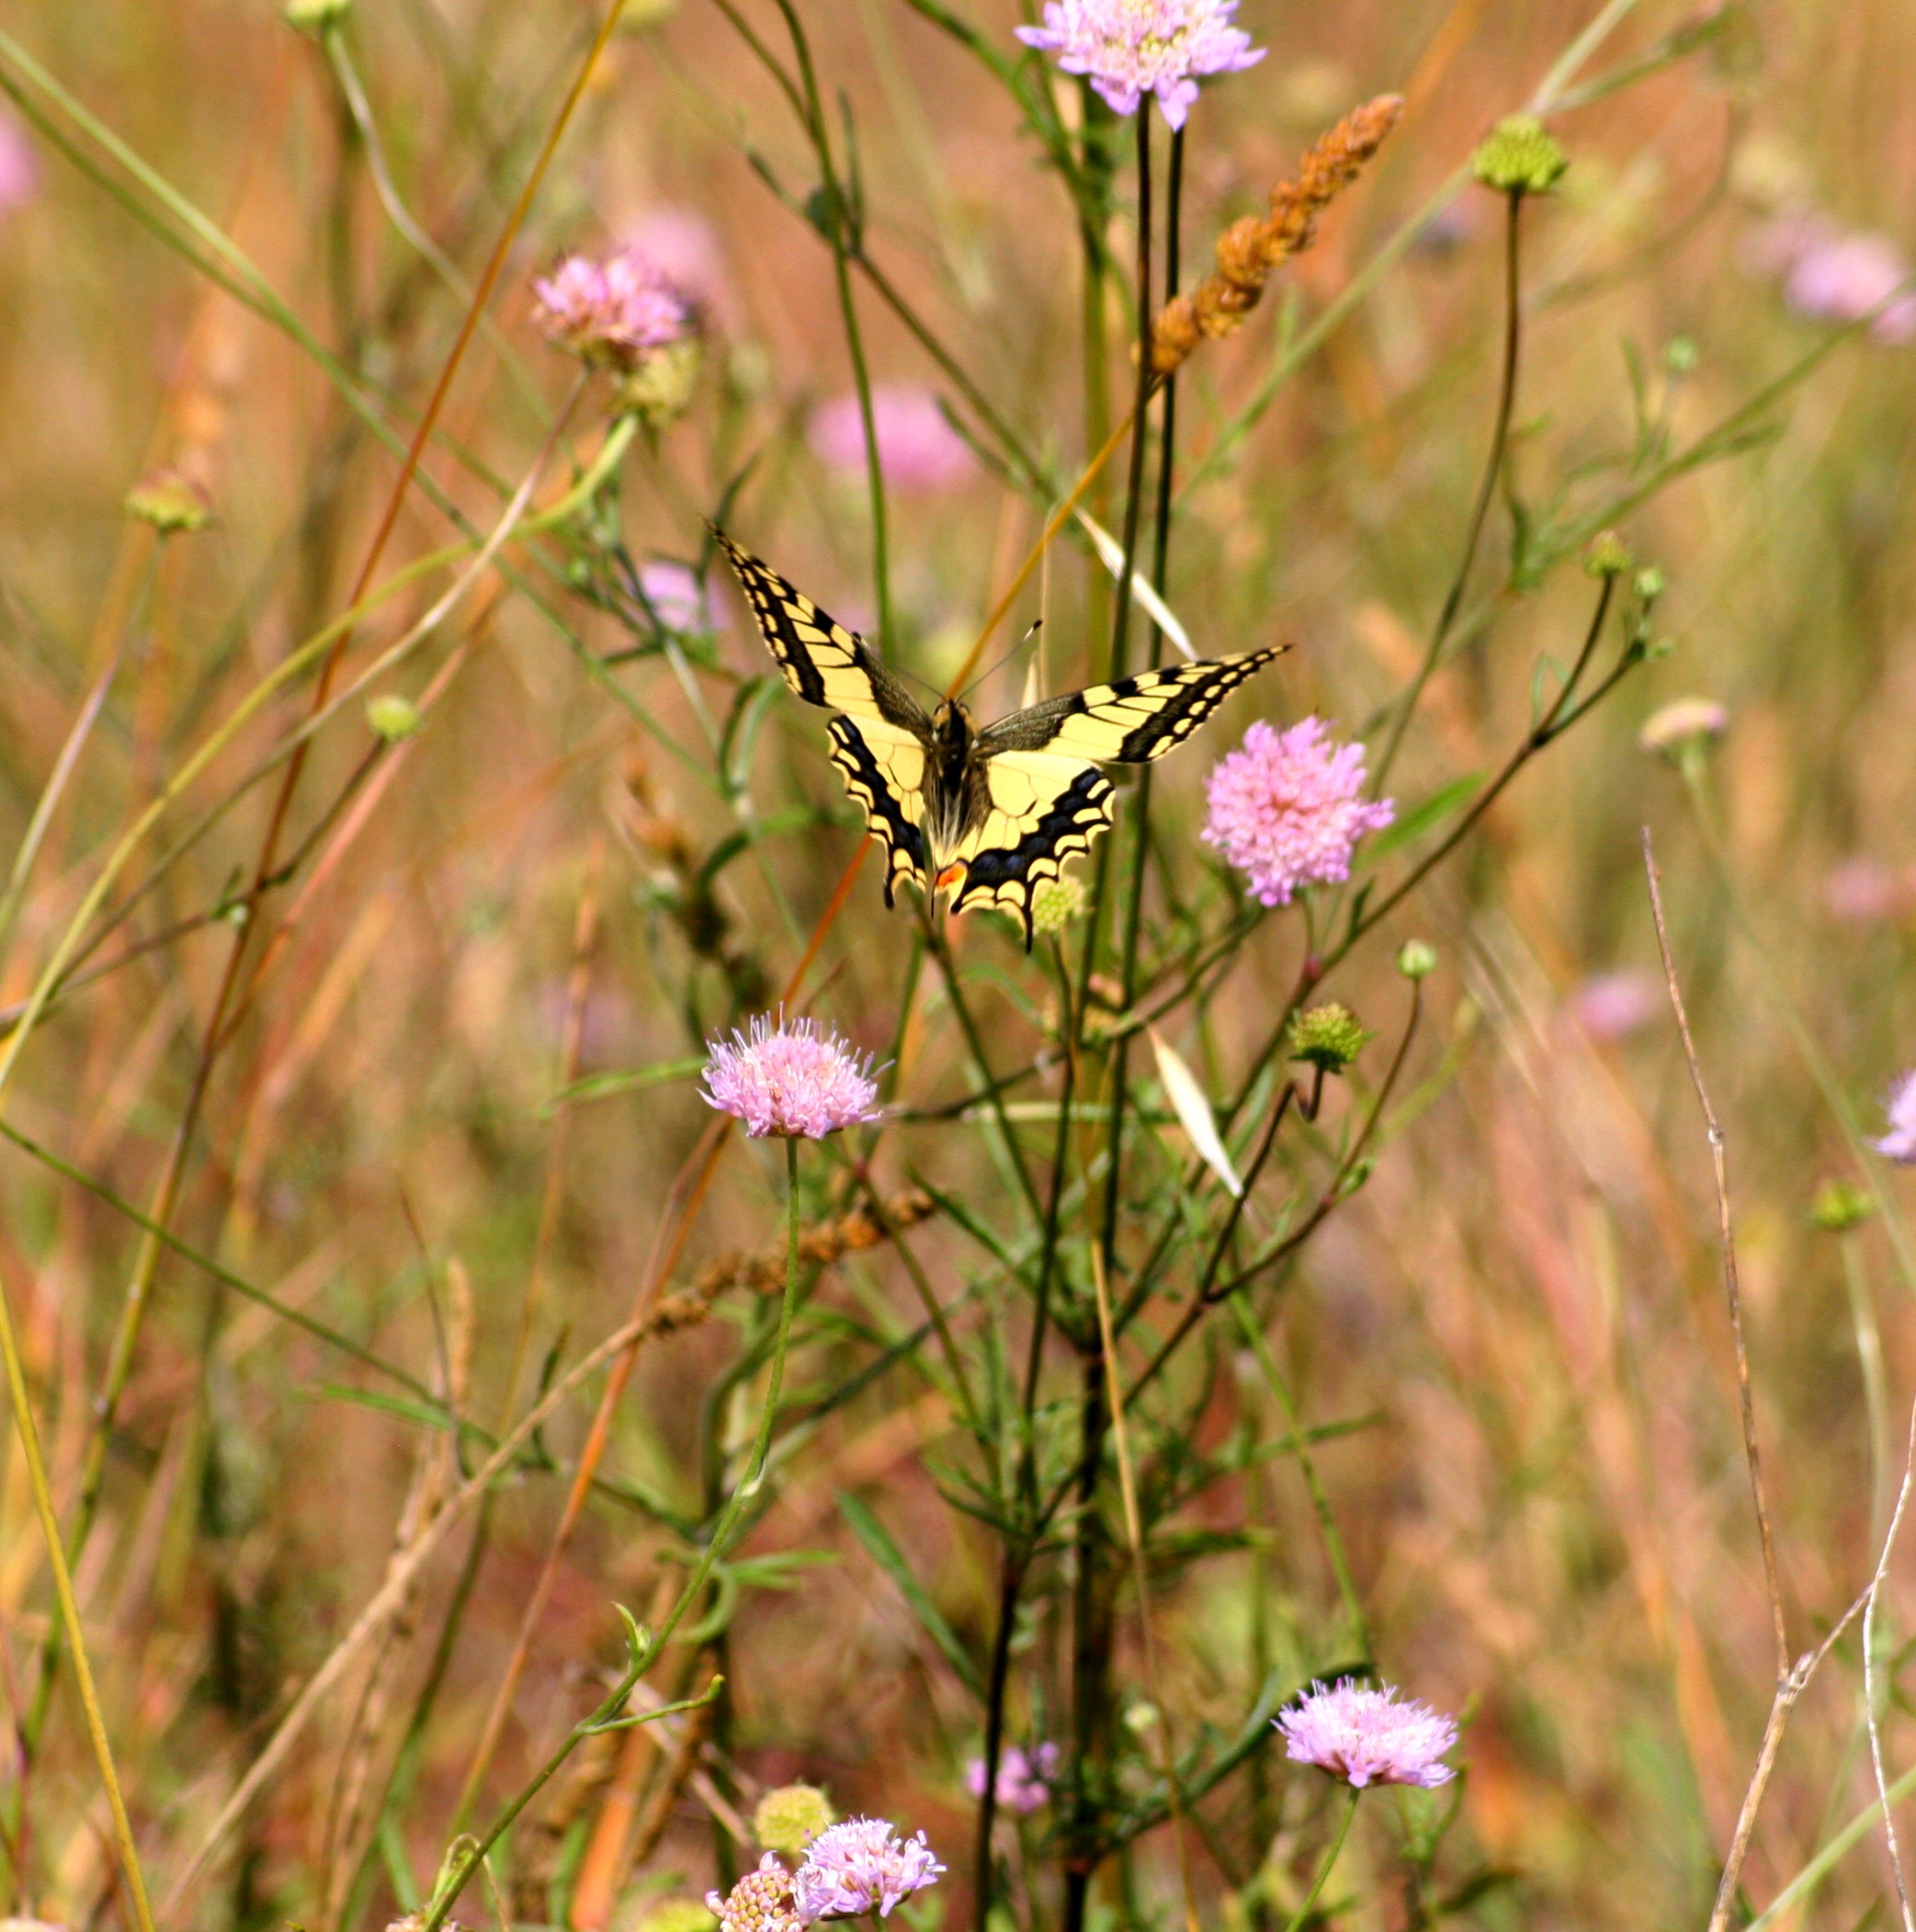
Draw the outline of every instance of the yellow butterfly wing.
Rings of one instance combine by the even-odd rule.
[[[1282,653],[1281,648],[1267,648],[1228,659],[1185,664],[1062,695],[1013,714],[979,733],[977,754],[992,759],[1010,751],[1044,752],[1101,762],[1141,763],[1157,759],[1187,740],[1239,687]]]
[[[865,812],[869,835],[880,841],[888,863],[883,892],[888,908],[894,903],[894,888],[900,881],[925,886],[926,842],[924,830],[925,748],[913,733],[881,720],[856,719],[841,714],[830,720],[831,758],[843,776],[849,794]]]
[[[1023,925],[1027,950],[1032,941],[1031,897],[1039,883],[1060,877],[1067,858],[1090,849],[1094,838],[1112,823],[1113,785],[1096,767],[1076,757],[1008,750],[993,756],[982,767],[990,803],[981,820],[961,835],[948,853],[940,852],[941,880],[962,865],[963,881],[950,902],[954,914],[976,903],[1008,912]]]
[[[808,703],[860,718],[885,721],[925,741],[930,736],[930,721],[910,690],[857,634],[843,626],[771,568],[715,528],[713,533],[730,560],[762,636],[795,694]]]

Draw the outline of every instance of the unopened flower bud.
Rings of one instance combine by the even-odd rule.
[[[1330,1003],[1292,1017],[1289,1031],[1292,1060],[1309,1063],[1328,1074],[1341,1074],[1356,1057],[1373,1036],[1342,1003]]]
[[[1039,934],[1055,935],[1063,931],[1083,911],[1087,896],[1082,880],[1071,874],[1061,874],[1057,878],[1041,881],[1033,892],[1030,909],[1034,930]]]
[[[1566,152],[1536,117],[1519,113],[1502,119],[1474,152],[1470,165],[1476,180],[1491,188],[1510,195],[1538,194],[1549,191],[1570,165]]]
[[[813,1786],[799,1783],[768,1791],[758,1804],[753,1817],[753,1830],[759,1843],[768,1850],[800,1855],[810,1840],[836,1822],[836,1813],[824,1793]]]
[[[395,694],[383,694],[368,700],[364,710],[368,724],[378,736],[389,743],[398,742],[415,733],[423,724],[423,717],[414,704],[405,697]]]
[[[199,530],[210,520],[211,501],[201,485],[182,472],[163,468],[140,480],[123,501],[127,515],[146,522],[164,535]]]
[[[1843,1233],[1860,1224],[1875,1211],[1873,1202],[1866,1193],[1851,1182],[1842,1179],[1830,1179],[1820,1188],[1809,1208],[1809,1219],[1813,1226],[1824,1232]]]
[[[1425,941],[1413,938],[1403,945],[1397,957],[1397,970],[1406,978],[1414,982],[1422,980],[1434,971],[1438,961],[1438,956],[1434,948]]]
[[[297,29],[317,37],[343,22],[351,10],[352,0],[287,0],[282,13],[287,21]]]
[[[652,429],[663,429],[684,414],[692,399],[702,360],[702,347],[697,336],[688,336],[645,356],[621,381],[616,393],[615,407],[619,412],[638,414]]]
[[[1649,565],[1637,574],[1634,586],[1638,597],[1646,603],[1651,603],[1662,595],[1667,584],[1666,574],[1660,566]]]
[[[1582,568],[1589,576],[1599,580],[1616,578],[1628,572],[1634,561],[1628,548],[1615,531],[1606,530],[1598,534],[1586,549],[1582,560]]]

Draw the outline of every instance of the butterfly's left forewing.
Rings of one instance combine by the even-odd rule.
[[[990,801],[981,819],[960,836],[950,854],[940,854],[943,863],[964,865],[964,881],[950,903],[954,914],[978,903],[1008,912],[1023,925],[1027,949],[1032,939],[1032,896],[1039,883],[1059,878],[1069,857],[1089,850],[1096,835],[1111,824],[1113,787],[1097,767],[1078,758],[1034,752],[1004,751],[991,756],[981,767]]]

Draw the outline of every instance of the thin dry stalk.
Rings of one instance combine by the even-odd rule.
[[[1912,1474],[1916,1474],[1916,1410],[1912,1410],[1910,1430],[1905,1469],[1895,1506],[1865,1599],[1862,1626],[1865,1707],[1874,1772],[1882,1810],[1886,1845],[1891,1864],[1904,1932],[1914,1932],[1907,1882],[1893,1820],[1891,1801],[1884,1765],[1874,1676],[1873,1634],[1876,1608],[1910,1496]]]
[[[1151,329],[1151,367],[1158,378],[1173,375],[1205,338],[1218,339],[1235,331],[1260,300],[1272,272],[1312,244],[1322,211],[1352,184],[1394,128],[1404,108],[1401,96],[1387,93],[1349,112],[1302,157],[1297,180],[1281,182],[1272,190],[1268,215],[1244,217],[1224,232],[1216,244],[1216,270],[1190,292],[1173,298],[1159,313]]]

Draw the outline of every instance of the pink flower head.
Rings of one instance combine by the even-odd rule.
[[[1904,918],[1916,909],[1916,869],[1892,869],[1873,858],[1860,855],[1839,862],[1825,878],[1822,890],[1825,906],[1832,916],[1846,923],[1864,925]]]
[[[1145,93],[1154,94],[1166,124],[1180,129],[1198,94],[1196,76],[1245,69],[1263,58],[1264,50],[1253,47],[1248,34],[1231,23],[1238,0],[1046,0],[1043,25],[1015,29],[1026,44],[1056,54],[1064,73],[1086,76],[1107,105],[1120,116],[1136,112]]]
[[[714,629],[709,596],[696,573],[686,564],[669,560],[647,563],[639,571],[639,584],[653,616],[666,628],[677,632],[705,633]]]
[[[650,353],[672,346],[693,332],[694,319],[689,302],[655,265],[629,246],[599,262],[577,254],[563,257],[550,276],[535,280],[536,323],[550,342],[592,366],[630,370]]]
[[[7,212],[29,201],[37,191],[40,176],[39,164],[32,142],[16,115],[0,108],[0,213]]]
[[[906,1897],[935,1883],[947,1869],[934,1856],[921,1830],[910,1839],[900,1839],[890,1822],[858,1816],[829,1827],[811,1841],[792,1883],[798,1912],[804,1923],[856,1916],[874,1912],[885,1918]]]
[[[719,1919],[721,1932],[801,1932],[805,1922],[800,1916],[794,1900],[792,1877],[774,1854],[765,1852],[757,1869],[742,1877],[725,1896],[713,1890],[706,1894],[706,1907]]]
[[[856,1122],[873,1119],[879,1111],[868,1056],[861,1060],[841,1039],[822,1031],[811,1018],[789,1022],[761,1014],[753,1020],[749,1033],[709,1043],[704,1097],[709,1104],[743,1120],[752,1137],[778,1136],[819,1139]]]
[[[1202,838],[1220,850],[1230,864],[1246,874],[1253,895],[1265,906],[1287,905],[1304,885],[1347,880],[1352,851],[1359,838],[1393,822],[1394,801],[1362,800],[1366,761],[1362,744],[1331,744],[1322,721],[1310,717],[1281,734],[1261,720],[1251,726],[1241,747],[1220,759],[1207,779],[1208,816]]]
[[[1887,1102],[1889,1132],[1871,1143],[1876,1151],[1890,1160],[1906,1165],[1916,1165],[1916,1068],[1904,1074],[1892,1089]]]
[[[915,494],[935,493],[967,480],[976,466],[972,451],[946,419],[932,391],[914,385],[880,383],[872,389],[872,410],[879,459],[888,483],[901,494]],[[809,434],[812,449],[828,468],[848,478],[862,479],[865,474],[866,445],[858,397],[849,392],[820,406],[811,416]]]
[[[1903,344],[1916,337],[1916,290],[1911,290],[1910,267],[1891,244],[1876,233],[1856,233],[1811,240],[1796,256],[1784,290],[1786,301],[1799,313],[1813,319],[1852,323],[1873,313],[1872,335],[1885,344]]]
[[[1050,1779],[1055,1776],[1060,1756],[1058,1744],[1045,1741],[1027,1752],[1015,1745],[1002,1751],[996,1781],[995,1801],[1000,1807],[1026,1816],[1050,1801]],[[986,1767],[982,1758],[970,1760],[965,1774],[966,1788],[976,1799],[983,1796]]]
[[[1578,985],[1571,994],[1570,1007],[1578,1025],[1590,1040],[1604,1044],[1619,1040],[1636,1031],[1657,1013],[1662,997],[1662,985],[1656,976],[1640,969],[1626,969],[1592,975]]]
[[[1347,1677],[1330,1689],[1317,1681],[1294,1707],[1274,1721],[1286,1738],[1289,1759],[1319,1767],[1359,1790],[1374,1784],[1412,1785],[1431,1790],[1450,1780],[1456,1773],[1440,1760],[1457,1742],[1455,1721],[1417,1701],[1399,1702],[1396,1688],[1365,1688]]]

